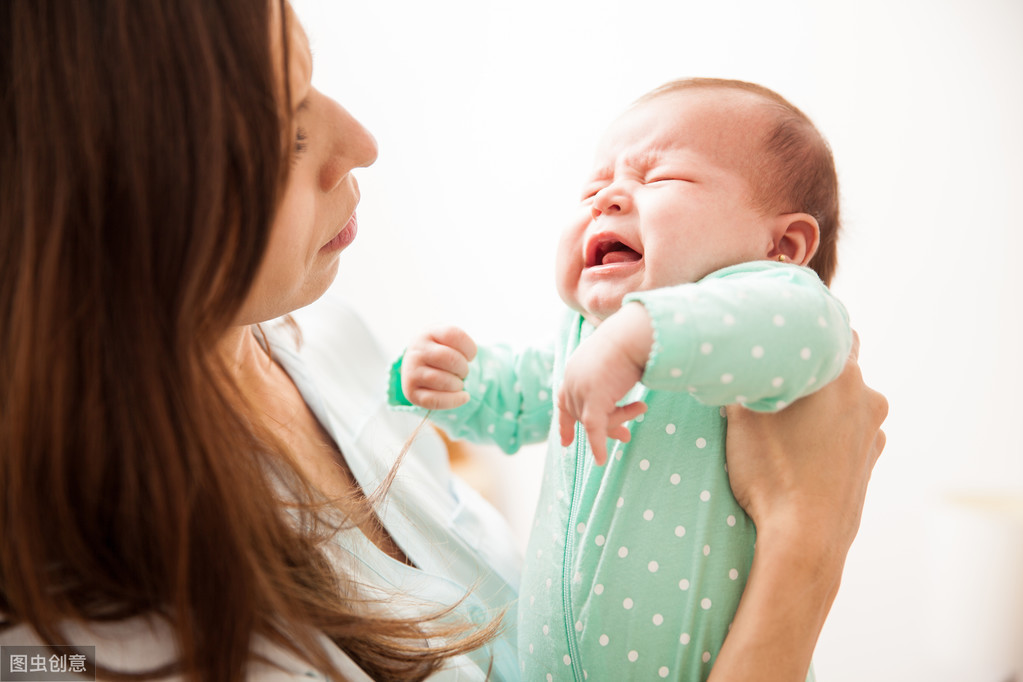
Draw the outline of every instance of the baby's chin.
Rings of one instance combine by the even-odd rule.
[[[581,301],[574,297],[569,297],[562,294],[562,300],[572,309],[580,313],[587,321],[596,326],[621,309],[624,294],[607,297],[594,296],[586,297]]]

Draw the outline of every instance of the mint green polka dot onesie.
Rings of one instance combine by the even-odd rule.
[[[610,440],[608,465],[596,467],[581,425],[571,446],[561,447],[553,407],[566,359],[593,328],[576,313],[569,316],[555,351],[532,349],[514,353],[506,347],[481,348],[464,385],[472,398],[466,406],[432,415],[453,437],[495,443],[508,452],[548,437],[547,461],[520,591],[519,618],[519,655],[524,680],[706,680],[723,643],[751,568],[756,530],[731,493],[726,470],[724,405],[738,403],[759,411],[775,411],[837,378],[852,347],[847,312],[811,270],[788,264],[753,262],[719,270],[696,283],[631,294],[625,300],[643,303],[653,322],[654,344],[642,379],[624,401],[645,400],[649,410],[631,424],[632,440],[627,445]],[[391,376],[391,404],[409,405],[400,390],[400,359]]]

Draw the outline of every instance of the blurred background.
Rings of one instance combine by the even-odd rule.
[[[889,398],[888,446],[874,473],[862,525],[814,661],[820,681],[1004,682],[1023,679],[1023,266],[1023,3],[1019,0],[715,0],[478,0],[386,1],[294,0],[314,48],[314,83],[343,104],[376,135],[381,152],[377,164],[361,172],[360,238],[343,256],[336,290],[350,301],[395,354],[412,335],[435,323],[461,324],[480,342],[542,343],[552,339],[561,308],[553,286],[553,255],[558,233],[573,209],[599,134],[634,98],[667,80],[694,75],[745,79],[772,87],[809,114],[833,146],[843,194],[844,228],[834,289],[846,304],[862,340],[861,366],[867,381]],[[542,464],[542,451],[533,447],[510,459],[486,449],[476,453],[475,482],[506,512],[523,545]]]

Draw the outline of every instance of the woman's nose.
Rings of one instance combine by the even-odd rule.
[[[340,183],[352,169],[359,167],[367,167],[376,161],[378,150],[376,140],[369,131],[350,114],[338,104],[332,103],[336,110],[332,128],[333,136],[330,154],[324,161],[319,174],[319,183],[323,191],[328,192]]]
[[[615,182],[601,189],[594,197],[591,208],[591,214],[594,219],[604,214],[613,214],[625,212],[631,209],[631,198],[627,190],[621,183]]]

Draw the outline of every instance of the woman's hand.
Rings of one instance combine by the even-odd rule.
[[[855,332],[852,351],[843,373],[831,384],[775,414],[756,413],[738,406],[729,406],[726,452],[731,487],[738,501],[755,522],[759,531],[790,528],[804,536],[811,530],[819,531],[822,536],[818,538],[845,553],[857,532],[867,487],[873,467],[885,445],[885,434],[880,428],[888,413],[887,399],[864,383],[858,364],[859,339]]]
[[[854,336],[853,351],[841,376],[823,389],[774,414],[755,413],[739,407],[728,408],[727,457],[730,482],[735,496],[757,525],[757,541],[752,569],[735,618],[712,672],[710,682],[729,682],[756,679],[762,682],[802,682],[805,678],[816,642],[839,587],[846,556],[858,529],[868,482],[873,468],[886,442],[881,426],[888,413],[887,399],[864,384],[857,362],[859,339]]]
[[[464,380],[469,371],[469,364],[476,355],[478,347],[467,333],[457,327],[445,327],[431,330],[413,340],[406,349],[401,363],[401,384],[404,395],[412,404],[425,409],[452,409],[468,402],[469,395],[464,389]]]

